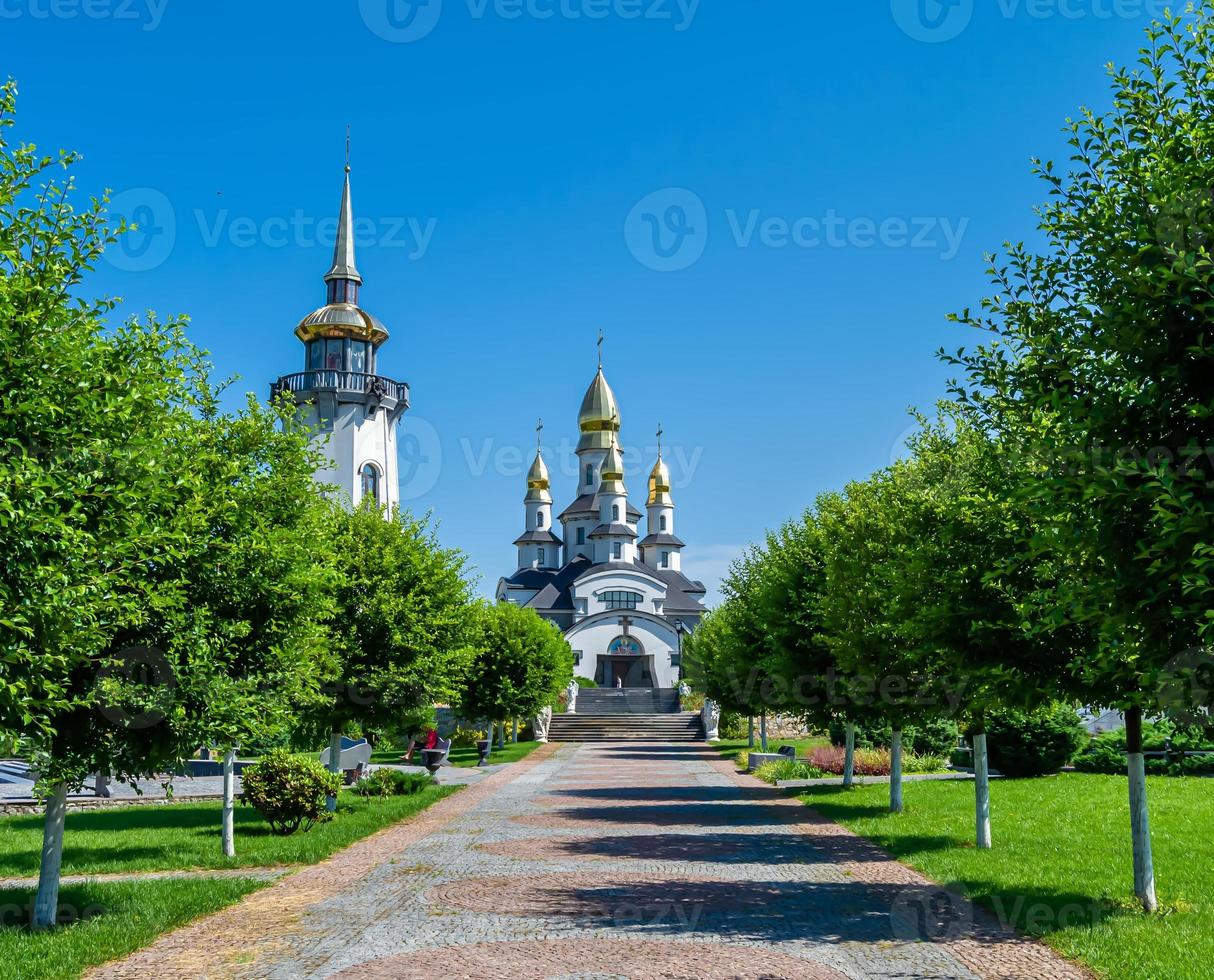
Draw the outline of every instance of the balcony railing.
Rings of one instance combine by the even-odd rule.
[[[294,393],[315,390],[328,390],[375,394],[382,398],[391,398],[401,403],[408,404],[408,384],[377,375],[358,372],[331,370],[313,370],[282,376],[273,387],[273,391],[286,390]]]

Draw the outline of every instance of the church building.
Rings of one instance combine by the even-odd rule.
[[[517,571],[498,582],[497,598],[528,607],[560,627],[574,651],[576,673],[604,687],[674,688],[679,684],[682,637],[698,623],[704,612],[704,584],[689,580],[681,571],[682,542],[675,534],[675,513],[669,469],[659,449],[649,477],[645,516],[628,501],[622,454],[619,447],[620,411],[600,364],[579,410],[578,484],[574,499],[559,515],[560,535],[554,529],[550,474],[540,448],[527,475],[524,532],[514,541],[518,550]],[[638,524],[644,516],[646,535],[638,540]]]

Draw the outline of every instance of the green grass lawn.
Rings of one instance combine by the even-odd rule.
[[[130,953],[152,942],[159,934],[232,903],[266,883],[244,878],[215,880],[170,880],[135,882],[98,882],[62,888],[59,905],[79,917],[75,922],[50,931],[34,933],[19,925],[28,921],[34,890],[0,890],[0,980],[55,980],[79,976],[86,968]]]
[[[492,764],[515,762],[529,754],[542,743],[535,741],[521,741],[515,744],[507,741],[505,749],[493,748],[489,761]],[[452,747],[448,760],[456,767],[471,767],[477,764],[479,756],[475,747]],[[402,764],[401,757],[404,752],[403,746],[374,752],[371,759],[372,764]],[[420,764],[420,756],[415,755],[417,764]]]
[[[1154,860],[1162,913],[1151,918],[1141,914],[1133,900],[1127,786],[1124,777],[1065,774],[1041,779],[993,781],[991,788],[994,849],[983,853],[974,847],[973,783],[963,782],[908,782],[905,787],[905,813],[896,817],[887,812],[888,786],[874,785],[847,790],[836,787],[814,787],[799,796],[821,814],[876,842],[938,882],[955,885],[1023,931],[1037,935],[1067,956],[1080,959],[1108,978],[1163,980],[1212,977],[1214,968],[1214,779],[1153,777],[1149,782]]]
[[[430,787],[415,795],[367,799],[343,791],[336,819],[288,837],[276,836],[252,807],[237,806],[235,816],[236,858],[224,858],[220,850],[220,805],[217,801],[134,806],[68,812],[62,873],[66,875],[157,870],[204,869],[313,863],[371,833],[413,815],[454,791],[454,787]],[[41,815],[0,817],[0,877],[36,876],[42,835]]]
[[[810,748],[829,745],[829,740],[821,736],[811,736],[797,739],[768,739],[768,752],[775,753],[779,747],[791,745],[796,746],[798,759],[803,759]],[[731,740],[722,740],[712,745],[727,758],[733,761],[737,761],[739,753],[746,751],[760,751],[758,743],[758,734],[756,729],[756,743],[753,749],[749,747],[747,739]]]

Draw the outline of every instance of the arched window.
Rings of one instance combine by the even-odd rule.
[[[608,590],[597,595],[606,609],[637,609],[643,600],[643,596],[639,593],[625,590]]]
[[[361,499],[372,498],[376,503],[380,503],[379,486],[379,470],[373,463],[367,462],[360,471],[361,485]]]
[[[587,464],[585,468],[585,482],[588,486],[593,484],[593,468],[592,464]]]
[[[663,532],[667,531],[667,515],[663,514],[659,518],[659,530]]]
[[[618,504],[612,505],[612,521],[617,523],[620,519],[620,509]]]
[[[634,636],[618,636],[609,643],[607,650],[608,655],[619,656],[639,656],[643,654],[644,650],[642,646]]]

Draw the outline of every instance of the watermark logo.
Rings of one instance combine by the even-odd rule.
[[[1173,719],[1181,723],[1209,725],[1211,704],[1214,700],[1214,652],[1207,648],[1193,647],[1170,659],[1160,674],[1158,689],[1159,705]]]
[[[955,39],[968,27],[973,15],[974,0],[891,0],[891,12],[899,28],[912,39],[927,43],[942,43]]]
[[[153,188],[141,187],[121,192],[110,200],[110,212],[124,220],[128,227],[104,252],[105,259],[118,270],[130,272],[142,272],[157,268],[170,256],[176,240],[177,226],[175,210],[165,193]]]
[[[442,445],[437,429],[423,418],[413,415],[406,415],[402,421],[399,433],[397,454],[400,494],[401,502],[415,500],[424,496],[432,490],[438,481],[442,468]]]
[[[26,17],[33,20],[72,20],[79,19],[124,21],[138,23],[144,32],[154,31],[160,26],[169,0],[0,0],[0,20],[15,19]]]
[[[442,16],[443,0],[359,0],[360,14],[367,27],[377,36],[392,43],[410,43],[423,39],[434,30]]]
[[[966,937],[972,932],[974,921],[973,905],[957,891],[939,885],[925,884],[904,889],[897,894],[891,906],[890,917],[891,932],[894,939],[905,942],[953,942]]]
[[[172,668],[165,654],[157,648],[144,646],[130,646],[118,651],[113,660],[98,671],[95,686],[98,711],[115,726],[128,730],[146,729],[157,725],[167,716],[168,704],[176,687],[176,679]]]
[[[671,272],[683,270],[697,262],[706,248],[708,237],[708,217],[704,202],[693,192],[684,188],[671,187],[653,192],[636,203],[625,220],[624,235],[628,249],[641,265],[658,272]]]

